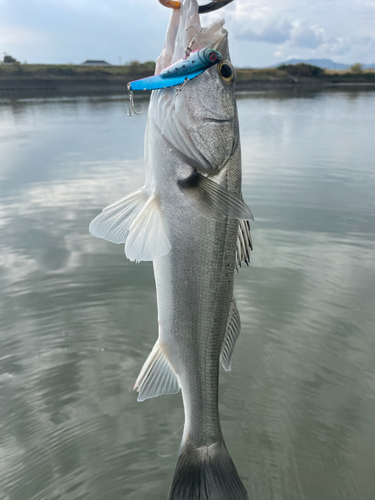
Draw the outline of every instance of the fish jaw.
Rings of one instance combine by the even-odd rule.
[[[225,32],[222,28],[224,24],[224,20],[218,20],[214,22],[208,27],[202,28],[200,21],[198,10],[199,6],[196,0],[183,0],[180,9],[171,11],[172,12],[163,47],[162,52],[156,61],[156,65],[155,74],[159,74],[167,67],[185,57],[186,57],[186,49],[195,37],[194,45],[191,48],[195,50],[207,47],[213,47],[220,39]]]

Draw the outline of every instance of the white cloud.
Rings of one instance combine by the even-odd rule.
[[[370,9],[375,9],[375,0],[354,0],[354,2],[360,5]]]
[[[290,33],[290,43],[296,46],[311,48],[316,48],[320,46],[325,40],[325,33],[323,29],[315,25],[309,26],[307,22],[295,21],[293,23],[293,27]]]
[[[1,50],[10,53],[18,59],[31,62],[78,63],[87,58],[105,59],[115,64],[121,55],[123,61],[155,59],[161,50],[170,12],[155,0],[0,0],[0,40]],[[334,57],[349,63],[360,60],[365,63],[374,63],[374,32],[375,0],[266,0],[235,0],[223,9],[202,17],[202,23],[207,24],[214,19],[224,17],[227,21],[226,26],[230,34],[231,52],[238,55],[236,63],[243,66],[257,64],[261,66],[274,63],[274,54],[283,58],[298,53],[303,57],[311,57],[318,54],[322,57]]]
[[[43,34],[27,29],[15,26],[7,26],[3,24],[0,24],[0,45],[6,46],[9,45],[20,45],[34,43],[38,43],[44,40]]]
[[[255,23],[243,22],[238,32],[237,37],[243,40],[265,42],[271,44],[288,44],[288,46],[293,46],[306,47],[312,49],[319,47],[326,41],[326,37],[324,29],[316,25],[311,26],[306,22],[295,20],[291,22],[285,19],[275,19],[264,23]]]
[[[237,37],[244,40],[251,41],[260,41],[273,44],[277,44],[282,43],[290,39],[291,33],[293,26],[288,20],[275,20],[265,24],[264,26],[258,26],[258,28],[254,28],[247,23],[243,23],[238,32]]]

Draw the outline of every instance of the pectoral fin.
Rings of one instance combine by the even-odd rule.
[[[141,371],[135,383],[134,389],[135,389],[139,392],[138,401],[143,401],[146,399],[158,396],[162,394],[173,394],[179,392],[180,386],[177,377],[165,355],[162,351],[158,341],[157,341],[143,366]]]
[[[240,333],[241,329],[241,325],[240,316],[236,306],[235,299],[233,295],[232,302],[230,308],[228,319],[227,327],[221,352],[220,361],[223,367],[227,371],[231,371],[231,366],[230,362],[233,352],[236,341]]]
[[[148,195],[144,189],[141,189],[105,208],[91,223],[89,229],[90,233],[97,237],[116,243],[125,243],[125,253],[130,260],[141,261],[148,261],[153,260],[166,254],[170,251],[171,247],[169,240],[166,234],[160,208],[159,200],[156,194]]]
[[[91,234],[95,236],[117,244],[125,243],[128,235],[130,226],[134,219],[141,210],[147,199],[147,193],[142,189],[140,189],[104,208],[100,214],[90,223],[89,230]]]
[[[254,220],[253,216],[249,208],[239,196],[229,191],[212,180],[195,171],[187,179],[179,180],[178,183],[183,192],[192,197],[199,203],[206,215],[211,216],[213,212],[219,212],[226,217],[237,219],[247,219]]]
[[[129,235],[126,241],[125,248],[125,253],[130,260],[141,261],[150,261],[167,254],[171,250],[171,245],[165,231],[159,204],[158,197],[154,194],[148,198],[148,199],[141,210],[131,223],[129,230]]]

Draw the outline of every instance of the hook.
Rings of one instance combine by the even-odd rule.
[[[196,36],[198,35],[195,35],[192,39],[189,44],[185,49],[185,59],[187,59],[190,55],[192,51],[192,47],[196,41]],[[192,28],[196,30],[196,27],[194,26],[190,26],[184,31],[188,32],[187,31]],[[205,28],[202,28],[199,33],[200,34],[205,31]]]
[[[192,47],[195,42],[195,37],[194,37],[189,44],[185,49],[185,59],[189,58],[190,55],[192,51]]]
[[[177,96],[180,92],[181,92],[184,87],[189,80],[187,77],[184,80],[184,81],[181,85],[177,86],[175,90]]]
[[[144,109],[143,104],[142,106],[142,110],[138,112],[135,109],[133,95],[133,91],[131,90],[129,85],[128,84],[129,98],[129,113],[126,109],[126,107],[125,106],[125,111],[128,117],[129,116],[133,116],[133,114],[140,115],[143,113]]]

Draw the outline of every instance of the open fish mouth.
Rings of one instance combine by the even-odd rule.
[[[210,2],[210,3],[202,5],[199,6],[199,14],[211,12],[219,9],[225,6],[233,1],[234,0],[214,0]],[[159,0],[160,3],[166,7],[174,9],[179,9],[181,5],[181,2],[177,0]]]
[[[155,74],[161,73],[165,68],[187,56],[187,50],[194,51],[199,49],[208,47],[217,49],[219,43],[227,33],[223,28],[224,24],[224,19],[218,19],[208,26],[204,27],[201,26],[199,14],[200,8],[196,0],[189,2],[183,0],[180,2],[176,0],[159,0],[161,3],[170,1],[180,5],[173,10],[167,31],[162,52],[157,59]],[[225,4],[220,0],[211,3],[219,5]],[[226,59],[227,54],[221,54]]]

